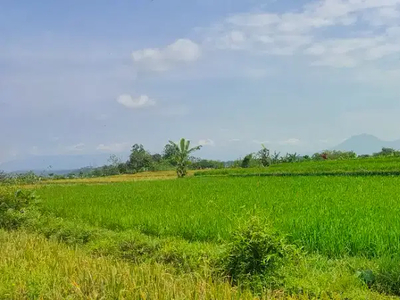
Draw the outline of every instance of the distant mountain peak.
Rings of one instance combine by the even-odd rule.
[[[359,154],[370,154],[378,152],[384,147],[399,149],[400,147],[400,140],[390,141],[384,141],[373,135],[365,133],[361,134],[355,135],[346,140],[332,149],[332,150],[353,151]]]

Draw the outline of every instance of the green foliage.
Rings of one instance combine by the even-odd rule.
[[[245,224],[237,229],[233,234],[226,252],[221,262],[223,274],[229,278],[233,283],[252,287],[255,291],[260,292],[265,288],[277,288],[282,285],[282,268],[289,260],[293,259],[295,252],[295,248],[287,244],[285,238],[275,231],[264,221],[256,217],[251,217]]]
[[[244,168],[249,168],[250,166],[251,161],[253,157],[253,154],[249,154],[247,155],[246,155],[243,159],[241,163],[241,167]]]
[[[272,162],[272,158],[270,156],[270,150],[268,149],[262,144],[262,149],[257,153],[257,157],[260,162],[261,165],[265,167],[266,167],[270,166]]]
[[[26,219],[26,209],[32,204],[38,202],[36,194],[25,191],[19,190],[14,193],[9,191],[0,193],[0,228],[4,228],[9,230],[16,229],[21,226]]]
[[[130,157],[129,155],[129,160],[127,164],[129,169],[135,172],[138,172],[151,169],[153,161],[152,157],[150,153],[144,149],[143,145],[135,144],[132,147]]]
[[[325,155],[327,161],[328,160],[344,160],[353,159],[357,158],[357,154],[353,151],[348,151],[330,150],[326,150],[319,153],[315,153],[312,157],[313,160],[318,161],[324,160],[323,155]]]
[[[193,154],[193,152],[201,149],[201,146],[197,146],[192,148],[190,148],[190,141],[183,138],[182,137],[179,144],[170,141],[170,145],[174,148],[173,153],[172,159],[175,163],[176,165],[176,169],[178,178],[181,178],[186,176],[188,167],[190,163],[189,157],[192,152]]]
[[[300,156],[296,153],[290,154],[292,153],[287,153],[285,156],[280,159],[280,162],[283,163],[292,163],[299,162],[300,160]]]
[[[0,172],[0,184],[16,184],[14,185],[23,184],[33,184],[38,182],[42,180],[42,176],[37,176],[34,172],[30,171],[29,172],[13,174],[9,174],[2,172]]]
[[[177,150],[175,146],[172,144],[170,143],[165,145],[162,155],[163,159],[170,162],[174,165],[176,164],[174,160],[174,158],[177,154]]]
[[[209,160],[203,159],[193,159],[189,167],[190,167],[190,169],[198,170],[201,169],[220,169],[224,168],[224,163],[220,161]]]
[[[392,156],[399,157],[400,155],[400,151],[396,150],[392,148],[387,148],[383,147],[381,151],[377,153],[374,153],[373,156],[381,156],[385,157]]]

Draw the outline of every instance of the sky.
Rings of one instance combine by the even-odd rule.
[[[272,0],[190,0],[118,0],[55,1],[1,0],[0,5],[0,162],[35,155],[126,153],[134,143],[142,143],[151,153],[160,152],[165,144],[183,137],[203,146],[202,156],[219,159],[231,159],[259,149],[263,143],[272,150],[303,153],[327,149],[356,134],[369,133],[389,141],[400,138],[400,60],[400,0],[322,0],[312,1]]]

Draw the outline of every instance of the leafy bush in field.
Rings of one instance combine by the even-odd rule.
[[[279,287],[282,283],[282,274],[280,274],[281,268],[294,256],[295,250],[293,246],[287,244],[285,238],[280,235],[260,219],[256,217],[253,217],[236,231],[233,234],[227,250],[222,258],[221,263],[223,274],[229,278],[233,284],[237,284],[246,286],[248,285],[258,292],[266,287],[270,288]]]
[[[25,209],[34,202],[36,198],[35,194],[28,192],[19,190],[13,194],[9,192],[4,192],[0,193],[0,228],[11,229],[15,229],[21,226],[25,219],[26,213]]]

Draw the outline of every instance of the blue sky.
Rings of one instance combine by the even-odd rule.
[[[230,159],[258,149],[263,141],[272,150],[306,153],[334,146],[349,136],[366,132],[388,140],[400,138],[400,104],[399,100],[400,84],[400,0],[329,0],[309,1],[267,0],[197,1],[125,0],[118,1],[92,0],[49,1],[5,0],[0,2],[0,162],[31,155],[124,153],[135,143],[142,143],[152,152],[160,151],[167,141],[187,137],[197,144],[204,144],[203,156],[222,159]]]

